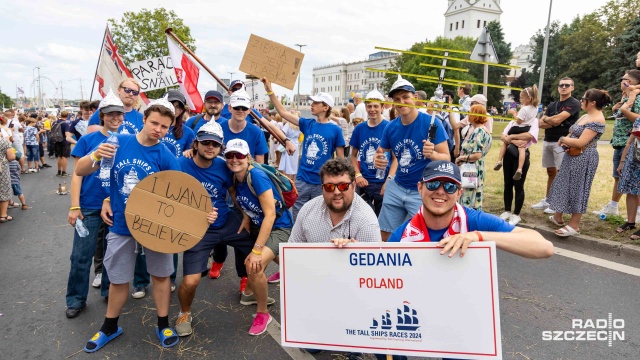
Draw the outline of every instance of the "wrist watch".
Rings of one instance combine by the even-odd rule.
[[[389,180],[393,180],[395,177],[395,175],[390,175],[386,178]]]

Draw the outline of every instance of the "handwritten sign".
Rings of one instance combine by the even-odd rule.
[[[177,171],[162,171],[149,176],[138,183],[132,191],[128,199],[125,214],[127,225],[133,237],[145,247],[158,252],[167,253],[177,253],[190,249],[201,240],[209,226],[206,216],[212,209],[212,204],[209,195],[201,183],[191,176],[185,173]]]
[[[266,77],[271,81],[284,87],[293,90],[304,58],[304,54],[300,52],[273,41],[252,34],[250,38],[241,63],[239,69],[241,71],[259,78]]]
[[[423,243],[358,243],[339,249],[331,244],[280,244],[281,304],[281,341],[283,346],[435,358],[490,359],[502,359],[498,285],[495,244],[491,242],[470,245],[464,258],[442,256],[435,244]],[[308,324],[314,324],[311,332]]]
[[[142,92],[158,89],[170,87],[179,85],[178,84],[175,73],[173,69],[172,61],[170,56],[162,56],[164,57],[159,57],[132,63],[129,67],[133,77],[140,83]]]

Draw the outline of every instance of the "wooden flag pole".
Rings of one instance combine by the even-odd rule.
[[[167,28],[164,32],[168,35],[173,39],[194,59],[212,76],[225,91],[229,91],[229,88],[202,60],[192,51],[173,33],[172,28]],[[271,128],[269,122],[263,118],[257,116],[253,113],[253,109],[251,109],[250,114],[255,121],[256,121],[264,128],[281,144],[286,148],[285,138],[281,139]]]

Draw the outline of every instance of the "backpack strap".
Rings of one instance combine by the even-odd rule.
[[[251,173],[248,169],[246,174],[245,180],[249,189],[254,196],[259,199],[259,197],[256,193],[255,189],[253,188],[252,183]],[[255,160],[252,160],[248,163],[255,168],[258,168],[267,174],[272,183],[274,182],[269,172],[265,170],[261,167],[259,163],[255,162]],[[280,203],[281,207],[280,211],[276,212],[276,220],[281,216],[286,208],[286,206],[283,202],[276,200],[277,203]],[[233,181],[233,185],[237,188],[237,184],[238,184],[237,180],[234,175]],[[282,193],[276,183],[275,186],[278,192],[282,199]],[[274,198],[275,200],[275,195]]]
[[[203,117],[203,114],[198,114],[194,120],[194,122],[190,125],[191,129],[195,131],[195,128],[199,122],[200,122]]]

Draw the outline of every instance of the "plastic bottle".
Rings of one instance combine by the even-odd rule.
[[[80,218],[77,218],[76,221],[75,228],[78,233],[79,236],[81,237],[85,237],[89,235],[89,231],[88,230]]]
[[[383,168],[376,168],[376,178],[379,179],[384,179],[386,174],[386,166]],[[384,155],[388,164],[389,158],[389,154],[385,152]]]
[[[100,171],[101,175],[106,173],[106,174],[110,173],[110,171],[113,166],[115,158],[115,154],[114,152],[114,156],[110,158],[103,158],[101,161],[101,167]],[[116,151],[119,146],[118,138],[116,133],[110,132],[111,135],[109,137],[106,141],[107,144],[110,144],[116,146]],[[101,178],[103,177],[102,175]]]
[[[599,218],[602,220],[606,220],[607,216],[605,213],[603,213],[599,215]]]

